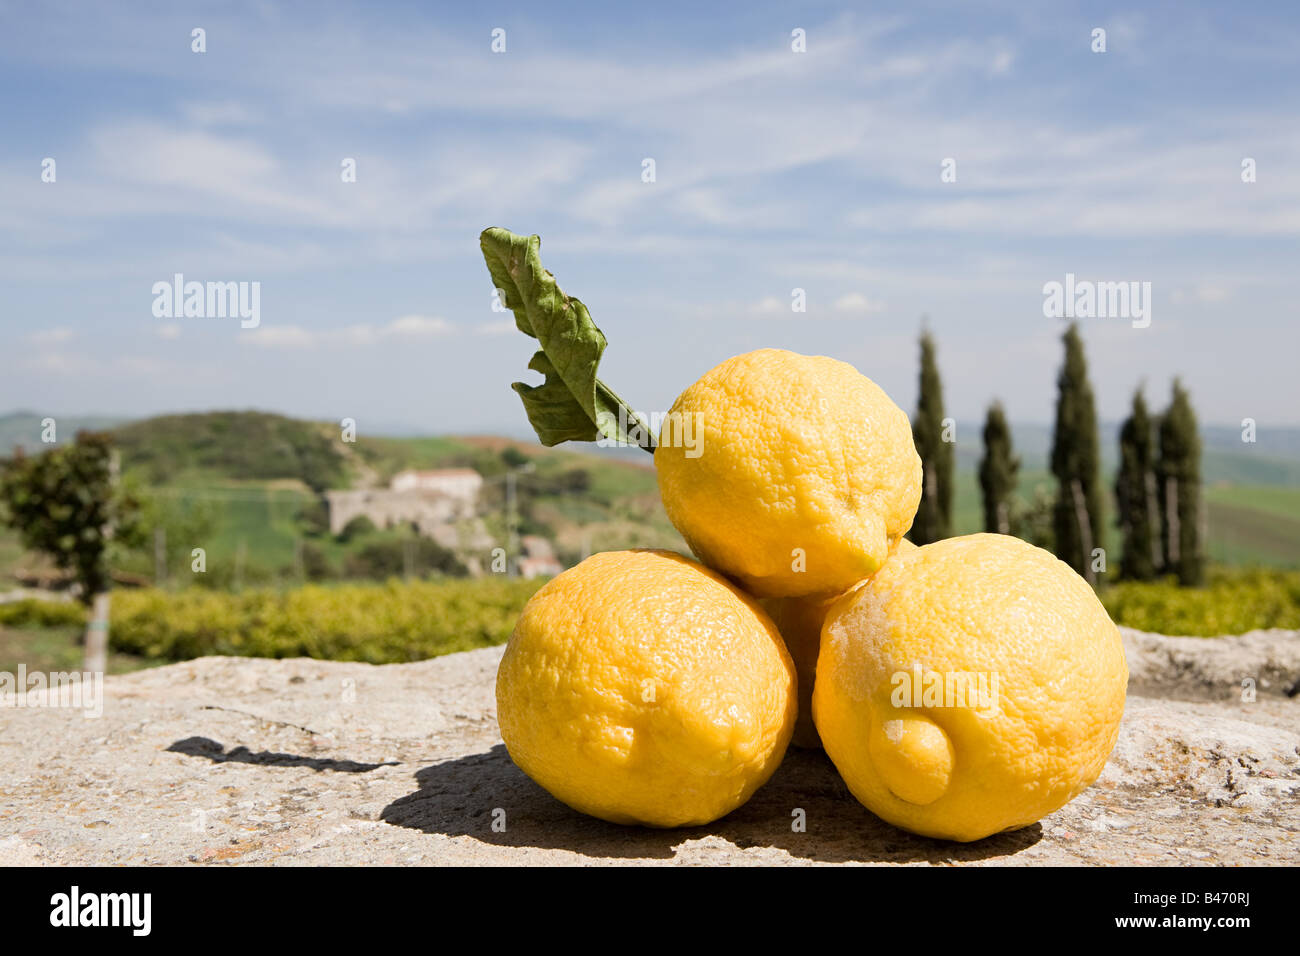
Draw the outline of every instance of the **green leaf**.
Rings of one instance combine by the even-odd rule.
[[[635,444],[653,453],[655,442],[649,428],[596,374],[607,340],[581,301],[562,292],[551,273],[541,266],[539,236],[521,237],[501,228],[488,228],[480,235],[480,245],[494,286],[501,291],[504,305],[512,310],[518,329],[538,341],[541,349],[534,354],[527,367],[544,375],[543,384],[535,386],[516,381],[511,387],[521,396],[528,418],[543,445],[552,446],[565,441],[595,441],[601,436]]]

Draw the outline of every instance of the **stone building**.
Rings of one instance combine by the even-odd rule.
[[[404,470],[394,475],[390,482],[390,489],[395,492],[415,491],[420,492],[438,492],[472,504],[476,502],[483,485],[483,478],[477,471],[467,468],[451,468],[434,470]]]
[[[479,494],[483,483],[481,475],[471,469],[457,468],[425,471],[406,470],[395,475],[388,488],[326,491],[331,534],[337,535],[356,517],[367,517],[377,528],[388,528],[403,524],[413,525],[422,535],[439,538],[438,529],[476,518]]]

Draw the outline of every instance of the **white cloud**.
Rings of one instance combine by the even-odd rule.
[[[300,325],[264,326],[240,334],[241,341],[256,346],[274,348],[300,348],[354,346],[369,346],[396,339],[428,338],[453,334],[458,331],[458,326],[440,317],[411,314],[396,318],[381,326],[363,323],[321,330],[310,330]]]
[[[155,327],[155,333],[161,338],[171,340],[177,339],[181,336],[182,328],[180,324],[175,322],[169,322]]]
[[[271,326],[261,325],[255,329],[240,331],[240,341],[260,347],[283,348],[301,348],[313,346],[318,342],[318,336],[298,325]]]
[[[858,292],[852,292],[841,296],[834,301],[832,307],[836,312],[854,314],[864,314],[880,312],[884,310],[884,302],[873,300]]]
[[[185,104],[182,108],[184,114],[189,121],[198,126],[228,126],[249,125],[260,121],[257,114],[239,102],[233,101],[221,101],[219,102],[194,102]]]
[[[454,330],[454,326],[444,318],[419,315],[406,315],[393,320],[384,327],[379,334],[409,337],[422,337],[442,335],[448,334]]]
[[[77,374],[91,368],[95,365],[83,356],[78,355],[53,352],[47,352],[28,357],[25,363],[27,367],[42,374],[63,375]]]
[[[1216,304],[1225,301],[1229,298],[1229,290],[1225,285],[1216,283],[1199,283],[1176,289],[1171,296],[1171,302],[1176,305],[1193,304]]]
[[[816,289],[808,287],[805,291],[807,312],[795,312],[792,307],[794,299],[770,295],[752,302],[721,302],[702,305],[674,306],[669,311],[680,311],[687,315],[700,318],[734,318],[814,320],[832,314],[840,316],[862,315],[882,312],[886,304],[857,292],[846,293],[832,300],[829,311],[824,308],[825,297],[821,297],[822,309],[818,308],[819,297]]]
[[[40,345],[52,345],[66,342],[73,338],[73,331],[65,327],[57,327],[52,329],[40,330],[32,333],[27,337],[32,343]]]

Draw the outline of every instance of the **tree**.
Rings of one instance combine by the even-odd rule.
[[[1088,380],[1086,358],[1076,322],[1072,323],[1064,335],[1065,360],[1058,378],[1058,396],[1051,462],[1051,469],[1057,481],[1057,494],[1053,517],[1053,531],[1057,555],[1092,584],[1096,584],[1096,573],[1093,569],[1093,551],[1101,545],[1103,523],[1097,424],[1093,391]]]
[[[1020,461],[1013,453],[1012,436],[1001,404],[996,402],[989,408],[983,430],[984,455],[979,464],[979,478],[982,494],[985,531],[1003,534],[1012,534],[1012,497],[1015,490]]]
[[[349,520],[336,536],[336,540],[342,543],[349,543],[355,539],[375,533],[377,529],[373,521],[365,515],[359,515]]]
[[[333,577],[333,570],[323,549],[312,542],[303,542],[301,549],[300,557],[303,576],[309,581],[319,581]]]
[[[502,449],[500,456],[503,463],[509,468],[517,468],[527,463],[532,459],[512,444]]]
[[[1120,460],[1114,488],[1117,506],[1117,523],[1124,542],[1119,576],[1133,580],[1152,580],[1163,562],[1157,529],[1158,498],[1153,445],[1153,426],[1141,389],[1134,394],[1131,414],[1123,423],[1120,434]]]
[[[321,537],[328,533],[329,527],[329,512],[327,500],[322,496],[312,496],[298,511],[294,519],[304,535],[310,537]]]
[[[1204,558],[1202,548],[1203,501],[1201,495],[1200,466],[1200,445],[1196,418],[1187,392],[1176,378],[1171,404],[1161,417],[1159,428],[1159,456],[1155,468],[1159,507],[1164,571],[1176,574],[1182,586],[1198,586],[1204,582]]]
[[[1016,517],[1016,534],[1031,544],[1049,551],[1055,551],[1054,525],[1055,497],[1047,483],[1041,483],[1036,485],[1028,501]]]
[[[920,546],[949,536],[951,523],[953,454],[952,439],[945,435],[945,421],[941,381],[937,365],[933,338],[927,330],[920,337],[921,354],[920,387],[917,413],[913,420],[914,442],[923,465],[923,485],[921,502],[910,533],[911,540]]]
[[[25,547],[47,554],[59,568],[71,572],[79,588],[79,600],[92,609],[85,638],[85,669],[93,671],[104,671],[108,633],[109,545],[136,546],[142,542],[139,523],[140,503],[133,494],[120,488],[116,480],[117,466],[111,438],[107,433],[80,432],[73,443],[28,458],[20,449],[0,466],[0,499],[7,505],[7,523],[19,533]]]
[[[358,551],[345,557],[343,567],[343,577],[379,580],[406,576],[425,577],[431,572],[458,577],[468,576],[468,569],[453,553],[429,538],[413,537],[402,539],[377,541],[367,544]]]

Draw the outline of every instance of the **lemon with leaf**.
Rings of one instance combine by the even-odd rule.
[[[725,360],[684,391],[671,408],[667,419],[698,422],[703,434],[695,449],[661,440],[655,454],[661,497],[670,519],[703,562],[729,575],[757,596],[836,595],[876,571],[884,561],[891,545],[910,528],[920,500],[922,471],[907,415],[872,381],[846,362],[775,349],[760,349]]]

